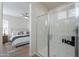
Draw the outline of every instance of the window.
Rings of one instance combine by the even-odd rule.
[[[74,7],[73,9],[69,9],[68,12],[68,16],[71,17],[75,16],[76,15]]]
[[[66,11],[59,11],[58,14],[58,19],[66,19],[67,18],[67,14]]]
[[[3,34],[8,34],[8,20],[3,20]]]

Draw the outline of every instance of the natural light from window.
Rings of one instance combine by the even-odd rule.
[[[8,34],[8,20],[3,20],[3,34],[6,35]]]

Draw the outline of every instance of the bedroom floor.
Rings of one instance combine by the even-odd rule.
[[[27,45],[21,46],[16,48],[11,46],[11,42],[6,43],[4,46],[3,44],[2,50],[2,54],[1,52],[0,57],[29,57],[29,44]]]

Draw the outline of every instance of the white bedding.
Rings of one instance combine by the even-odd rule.
[[[30,43],[31,38],[29,37],[21,37],[23,38],[18,38],[14,41],[12,42],[12,46],[18,46],[24,44]]]
[[[11,42],[13,38],[17,36],[22,36],[20,35],[12,35],[10,39],[9,39]]]

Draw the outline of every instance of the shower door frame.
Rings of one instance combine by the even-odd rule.
[[[76,16],[76,27],[75,31],[76,35],[75,44],[75,57],[79,57],[79,36],[78,38],[79,34],[78,35],[79,32],[79,28],[78,30],[79,27],[77,23],[79,16],[79,10],[78,12],[79,8],[78,9],[79,5],[78,7],[79,3],[75,3],[75,6],[76,10],[75,8]]]

